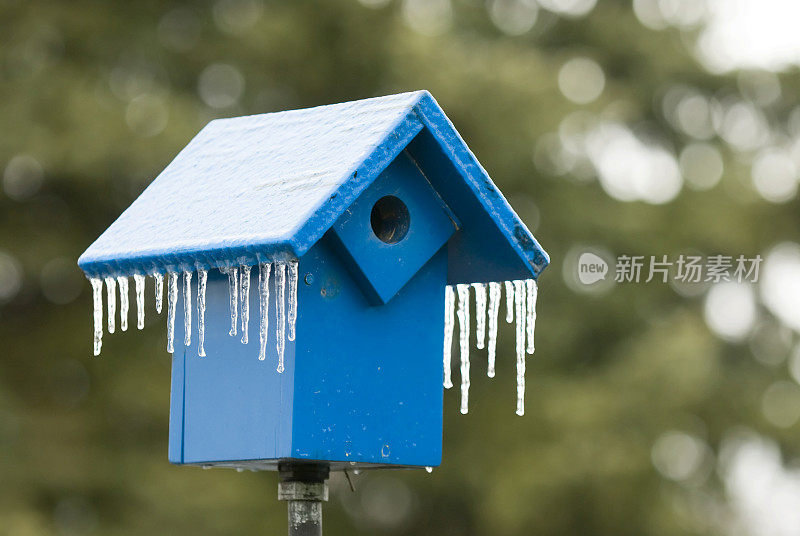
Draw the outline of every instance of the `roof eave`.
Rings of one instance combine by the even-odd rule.
[[[461,137],[455,127],[429,92],[424,91],[422,97],[414,107],[417,115],[439,144],[441,148],[457,169],[485,210],[494,216],[492,219],[522,262],[529,270],[532,277],[537,278],[550,262],[549,256],[513,209],[500,191],[493,182],[486,171]]]

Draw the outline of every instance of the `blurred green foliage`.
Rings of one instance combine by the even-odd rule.
[[[765,203],[748,187],[749,169],[733,151],[720,144],[726,168],[721,183],[708,192],[686,190],[663,206],[614,200],[594,181],[557,176],[533,162],[536,143],[578,108],[649,131],[677,152],[690,140],[665,119],[660,100],[670,84],[687,84],[715,96],[739,93],[736,75],[709,75],[688,52],[687,33],[673,28],[657,32],[640,25],[628,1],[604,0],[585,17],[571,18],[540,10],[533,28],[517,36],[501,33],[480,0],[454,1],[448,25],[427,36],[408,23],[410,2],[337,0],[177,2],[1,0],[0,13],[0,169],[22,154],[32,158],[27,173],[42,173],[41,186],[18,195],[0,194],[0,248],[21,273],[21,287],[0,308],[0,535],[103,534],[281,534],[285,529],[285,505],[276,502],[276,475],[171,467],[166,457],[170,367],[161,317],[149,314],[146,329],[105,337],[102,358],[91,359],[90,291],[73,262],[210,118],[297,108],[423,88],[432,92],[493,178],[550,253],[553,263],[540,280],[537,352],[528,362],[527,416],[514,416],[513,331],[502,322],[497,379],[489,381],[475,363],[469,416],[458,414],[458,392],[445,392],[444,462],[431,476],[421,471],[359,475],[354,495],[336,474],[325,520],[327,534],[575,534],[656,535],[717,533],[729,507],[713,461],[726,431],[742,425],[778,440],[789,459],[800,451],[797,427],[777,428],[760,414],[762,393],[774,381],[789,378],[785,365],[767,366],[754,359],[747,345],[722,342],[704,326],[701,297],[684,297],[665,284],[619,285],[601,296],[576,292],[565,283],[561,265],[570,248],[592,244],[620,254],[673,255],[686,250],[751,256],[782,240],[800,241],[800,211],[796,200],[780,206]],[[711,468],[690,481],[670,481],[651,462],[653,444],[667,430],[685,431],[710,446],[704,463]],[[565,98],[557,85],[560,66],[575,55],[592,57],[606,74],[600,98],[581,107]],[[792,71],[780,76],[784,96],[768,110],[771,118],[784,118],[795,105],[800,78]]]

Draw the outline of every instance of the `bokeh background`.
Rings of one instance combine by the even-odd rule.
[[[204,124],[212,118],[290,109],[423,88],[431,90],[486,168],[554,260],[540,280],[537,352],[528,362],[527,415],[514,416],[513,333],[502,321],[497,379],[487,380],[476,352],[469,416],[459,415],[457,390],[445,392],[444,462],[430,475],[418,470],[360,474],[353,494],[339,474],[334,477],[325,519],[327,534],[658,535],[705,534],[782,536],[800,534],[800,208],[797,195],[800,160],[800,5],[791,0],[392,0],[41,1],[0,0],[0,535],[281,534],[285,529],[285,504],[276,502],[276,475],[170,466],[166,457],[170,362],[165,346],[164,318],[149,311],[146,328],[104,337],[103,356],[91,359],[90,287],[75,265],[76,258],[125,208]],[[607,255],[763,255],[759,282],[682,285],[659,283],[580,285],[575,282],[575,259],[582,250]]]

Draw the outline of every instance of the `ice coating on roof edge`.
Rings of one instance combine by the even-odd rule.
[[[191,262],[167,262],[161,263],[154,261],[143,262],[131,261],[124,262],[112,261],[102,263],[102,269],[98,268],[99,264],[82,265],[79,258],[79,265],[88,279],[95,277],[99,278],[132,276],[136,275],[155,276],[164,276],[170,272],[179,272],[203,270],[208,271],[216,269],[221,271],[242,266],[256,267],[260,264],[267,263],[298,261],[299,257],[287,246],[285,251],[268,254],[264,253],[232,254],[228,257],[218,256],[210,261],[208,255],[198,255],[197,259]]]

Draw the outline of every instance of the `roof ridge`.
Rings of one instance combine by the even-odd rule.
[[[344,107],[358,103],[366,103],[383,100],[391,100],[405,96],[418,95],[422,96],[426,94],[430,95],[429,91],[423,89],[388,95],[370,97],[335,103],[322,104],[304,108],[300,108],[289,110],[267,112],[231,117],[224,117],[212,119],[209,123],[216,122],[225,122],[246,119],[253,119],[259,117],[275,116],[280,115],[284,116],[309,114],[323,110],[338,107]]]

